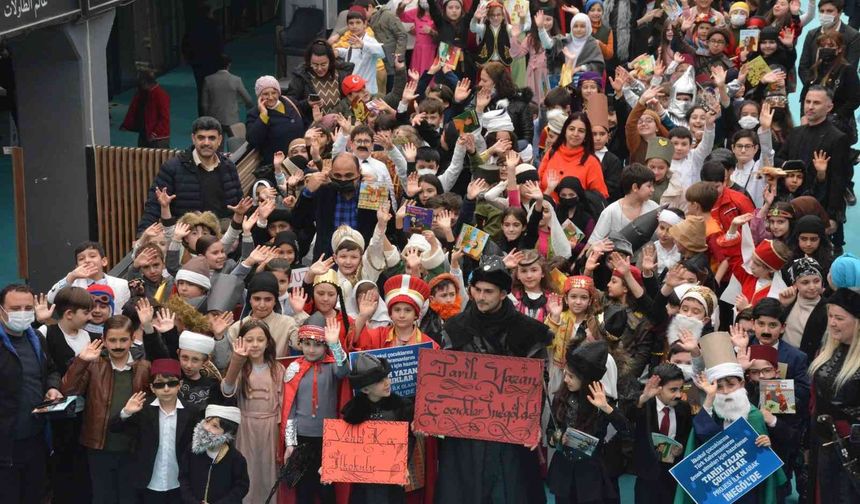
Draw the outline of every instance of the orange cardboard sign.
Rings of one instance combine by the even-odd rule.
[[[465,352],[424,349],[419,354],[418,376],[414,422],[414,430],[429,434],[492,441],[531,446],[537,444],[541,434],[540,422],[543,387],[543,360]]]
[[[366,421],[360,424],[353,425],[339,419],[325,419],[323,431],[322,464],[321,480],[328,482],[369,483],[407,485],[408,429],[408,422],[382,421]]]

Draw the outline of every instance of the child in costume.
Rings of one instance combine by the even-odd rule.
[[[397,275],[388,279],[384,284],[385,300],[392,323],[387,326],[372,328],[366,326],[367,321],[377,309],[378,293],[369,290],[359,301],[359,314],[356,320],[356,331],[359,335],[356,347],[364,350],[409,345],[433,341],[419,329],[418,324],[425,301],[429,294],[429,285],[419,278],[409,275]],[[434,342],[434,348],[439,346]]]

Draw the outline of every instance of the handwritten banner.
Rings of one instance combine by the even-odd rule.
[[[479,439],[531,446],[538,442],[540,435],[540,419],[542,400],[543,360],[438,350],[422,350],[419,357],[418,377],[414,423],[415,430],[429,434],[471,439]]]
[[[779,469],[784,464],[771,448],[758,447],[754,444],[758,434],[745,418],[740,418],[687,456],[680,462],[669,470],[672,475],[697,504],[731,504],[739,499]]]
[[[330,482],[369,483],[407,485],[408,432],[408,422],[380,421],[368,421],[354,425],[335,419],[325,419],[323,430],[322,465],[321,481]]]
[[[349,353],[350,366],[354,367],[356,360],[360,354],[365,353],[370,354],[387,359],[391,369],[390,375],[392,392],[404,397],[410,397],[415,395],[417,370],[420,349],[432,349],[432,341],[419,344]]]

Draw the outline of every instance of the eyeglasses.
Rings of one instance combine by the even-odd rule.
[[[754,144],[735,144],[734,147],[741,151],[748,150],[752,150],[756,147],[755,146]]]
[[[180,382],[179,380],[170,380],[165,382],[153,382],[152,385],[153,388],[158,389],[171,388],[179,386]]]
[[[749,369],[748,372],[751,376],[755,376],[763,374],[768,374],[774,372],[774,368],[770,367],[766,367],[768,368],[756,369]]]
[[[715,45],[725,45],[728,43],[724,40],[714,39],[710,39],[708,42]]]

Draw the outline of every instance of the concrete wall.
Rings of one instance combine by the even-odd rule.
[[[36,290],[46,290],[74,266],[73,251],[77,244],[89,238],[89,209],[85,149],[86,145],[110,145],[106,59],[105,49],[114,19],[114,10],[80,23],[47,28],[11,40],[18,99],[20,145],[24,148],[30,269],[29,280]]]

